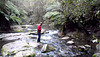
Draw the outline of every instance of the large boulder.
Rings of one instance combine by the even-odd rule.
[[[6,56],[7,55],[11,55],[16,53],[20,51],[29,49],[30,48],[24,46],[28,46],[27,42],[23,41],[19,41],[21,40],[13,42],[12,42],[4,45],[2,48],[2,55]]]
[[[42,53],[51,52],[49,51],[54,51],[56,49],[52,46],[47,44],[44,44],[41,50]]]

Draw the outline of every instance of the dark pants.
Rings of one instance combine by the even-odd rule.
[[[42,33],[38,33],[38,37],[37,42],[40,42],[41,34]]]

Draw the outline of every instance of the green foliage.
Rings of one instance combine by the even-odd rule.
[[[98,12],[95,14],[95,18],[96,16],[99,20],[100,18],[100,11],[96,11]]]
[[[5,2],[4,3],[0,3],[0,4],[4,5],[4,7],[0,6],[0,13],[1,13],[5,16],[6,20],[11,21],[11,20],[16,23],[21,24],[22,23],[22,19],[25,19],[26,17],[27,12],[24,10],[19,9],[19,8],[10,1],[8,0],[6,2],[5,1],[5,0],[1,2]]]
[[[12,2],[8,1],[6,4],[7,9],[13,14],[20,15],[20,11],[18,9]]]
[[[21,24],[22,22],[20,18],[16,16],[11,16],[11,18],[14,22],[18,22],[18,24]]]
[[[65,25],[68,24],[70,22],[74,23],[72,24],[77,24],[77,28],[78,27],[82,29],[84,29],[84,27],[88,25],[88,22],[89,24],[91,20],[95,20],[94,16],[95,17],[96,16],[100,16],[96,13],[94,12],[96,12],[94,8],[97,7],[97,0],[58,0],[55,4],[55,2],[51,4],[49,4],[46,8],[47,12],[45,16],[45,17],[49,17],[48,20],[49,18],[51,22],[58,27],[59,25],[59,28],[67,26]],[[61,14],[54,14],[56,15],[51,14],[51,15],[47,13],[51,12],[53,13],[54,12],[58,12]],[[54,8],[55,7],[57,8]]]
[[[49,18],[51,19],[49,20],[53,23],[54,23],[55,26],[58,25],[60,26],[63,25],[64,21],[65,23],[64,14],[63,16],[60,12],[54,11],[56,12],[47,12],[44,16],[44,18],[48,19]]]
[[[44,18],[49,18],[53,16],[56,16],[60,14],[59,12],[47,12],[44,16]]]
[[[57,2],[58,1],[54,2],[50,1],[49,2],[45,7],[46,7],[46,11],[49,11],[43,16],[45,20],[46,19],[50,19],[50,22],[54,25],[56,26],[57,24],[60,28],[61,24],[62,26],[65,21],[64,16],[61,11],[60,13],[61,9],[62,11],[61,7],[61,3]],[[54,1],[55,1],[56,0],[54,0]],[[51,3],[50,4],[50,2],[51,2]]]

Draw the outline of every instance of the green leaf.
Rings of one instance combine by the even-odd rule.
[[[51,16],[58,15],[61,13],[59,12],[47,12],[44,16],[44,18],[50,18]]]
[[[11,18],[14,22],[18,22],[18,24],[22,24],[20,23],[22,22],[20,18],[15,16],[11,16]]]
[[[12,2],[8,1],[6,4],[6,6],[10,11],[11,9],[11,13],[16,13],[14,14],[20,15],[20,11],[19,10]]]

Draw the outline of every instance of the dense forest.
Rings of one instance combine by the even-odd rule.
[[[59,30],[60,34],[60,37],[69,36],[69,33],[71,32],[78,32],[73,36],[70,35],[70,37],[75,38],[82,38],[79,40],[83,39],[88,42],[91,42],[91,39],[97,39],[98,44],[100,41],[99,39],[100,35],[99,37],[100,31],[100,0],[0,0],[0,33],[12,31],[12,30],[11,26],[16,25],[34,25],[39,23],[42,22],[45,24],[51,25],[52,26],[58,30]],[[94,56],[96,55],[91,54]],[[71,33],[73,34],[75,33]],[[84,35],[81,35],[82,34]]]
[[[32,24],[37,23],[44,20],[44,22],[48,22],[51,23],[59,29],[63,33],[61,34],[66,34],[67,30],[68,29],[75,30],[79,29],[77,30],[85,30],[83,31],[87,34],[89,34],[88,30],[92,30],[91,32],[93,32],[93,30],[90,28],[95,28],[99,27],[100,18],[99,17],[100,13],[99,12],[100,5],[99,3],[100,1],[98,0],[86,0],[82,1],[74,0],[53,0],[49,1],[43,0],[38,0],[36,1],[32,0],[26,1],[28,0],[15,0],[17,1],[10,0],[4,1],[6,0],[1,0],[0,5],[1,3],[0,9],[1,17],[0,17],[2,21],[0,23],[1,23],[0,27],[4,29],[4,28],[8,26],[8,29],[11,24],[9,23],[15,24],[13,23],[20,24]],[[3,5],[5,6],[2,6]]]

